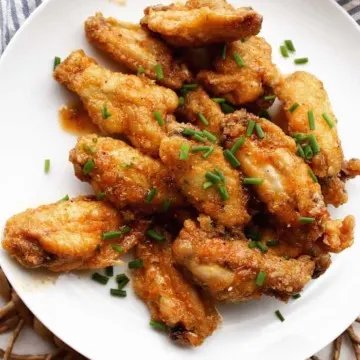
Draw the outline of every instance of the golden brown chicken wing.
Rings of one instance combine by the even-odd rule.
[[[234,237],[220,229],[212,228],[209,218],[199,217],[200,225],[191,220],[186,221],[182,230],[173,244],[173,253],[176,261],[190,271],[197,282],[208,290],[216,300],[225,301],[244,301],[260,298],[261,294],[273,295],[285,301],[292,295],[299,292],[311,280],[315,265],[309,256],[302,256],[297,259],[286,259],[272,254],[262,253],[258,248],[250,249],[245,238]]]
[[[104,134],[117,135],[121,134],[127,136],[133,145],[145,153],[157,157],[160,143],[165,134],[165,127],[168,115],[173,113],[177,107],[178,103],[177,95],[171,90],[157,85],[147,78],[112,72],[98,65],[93,58],[87,57],[83,51],[79,50],[74,52],[62,63],[56,67],[54,74],[55,79],[79,95],[92,120]]]
[[[225,159],[223,153],[222,148],[215,143],[208,141],[194,126],[175,124],[169,133],[169,136],[162,141],[160,148],[160,156],[162,161],[171,173],[175,174],[175,180],[178,186],[190,202],[200,211],[210,216],[219,223],[227,226],[240,225],[244,224],[250,220],[246,207],[247,197],[241,185],[240,177],[238,171],[232,169]],[[195,132],[198,139],[204,140],[200,142],[184,137],[188,130]]]
[[[147,222],[141,221],[129,223],[130,217],[125,213],[119,213],[107,203],[84,197],[79,197],[68,201],[60,201],[56,203],[27,210],[14,216],[7,221],[2,244],[3,248],[23,266],[29,268],[35,268],[44,267],[56,272],[84,269],[101,268],[120,263],[119,256],[138,243],[144,234]],[[102,234],[113,231],[118,232],[118,236],[109,241],[102,240]],[[119,244],[121,253],[112,247],[114,243]]]
[[[171,49],[160,39],[155,37],[145,28],[139,25],[125,22],[121,22],[113,18],[104,18],[101,13],[97,13],[96,15],[88,18],[85,23],[85,30],[87,38],[91,43],[103,51],[117,62],[136,73],[143,73],[152,79],[167,87],[174,89],[180,89],[184,82],[191,82],[192,75],[186,65],[182,63],[174,61]],[[157,70],[161,69],[163,74],[159,78]]]
[[[236,105],[252,103],[259,98],[269,94],[269,89],[273,88],[281,82],[282,76],[276,67],[272,62],[272,50],[270,45],[261,37],[251,37],[248,39],[227,44],[224,52],[218,56],[214,63],[215,71],[204,70],[199,73],[197,78],[204,86],[209,91],[216,96],[223,97],[229,102]],[[271,105],[271,101],[267,106]]]
[[[288,130],[291,135],[298,133],[313,136],[317,144],[311,143],[313,153],[313,157],[309,156],[309,163],[314,173],[321,178],[335,176],[339,174],[343,163],[343,154],[337,130],[337,121],[334,114],[327,94],[321,81],[311,74],[306,72],[299,71],[288,76],[280,86],[276,88],[276,93],[280,100],[284,102],[284,107],[288,122]],[[303,140],[298,137],[300,142]],[[305,136],[304,140],[307,141]]]
[[[141,24],[154,32],[159,34],[166,42],[175,47],[199,47],[217,43],[234,41],[239,39],[258,34],[261,28],[262,21],[262,17],[250,8],[241,8],[235,9],[224,0],[189,0],[184,4],[177,3],[166,6],[156,6],[145,9],[145,17],[141,20]]]
[[[135,270],[133,274],[135,292],[139,297],[145,301],[149,308],[151,313],[152,319],[166,325],[171,339],[176,340],[183,344],[196,346],[200,345],[206,338],[212,334],[220,322],[220,318],[213,303],[203,294],[197,291],[182,275],[175,267],[175,263],[173,257],[168,234],[162,236],[166,237],[162,243],[158,243],[154,240],[150,241],[145,241],[138,245],[136,251],[137,257],[143,261],[143,267]]]
[[[70,160],[73,164],[76,176],[81,180],[89,182],[97,194],[102,193],[104,197],[118,208],[124,208],[128,206],[135,210],[147,213],[158,212],[164,212],[168,206],[178,206],[184,202],[176,187],[174,180],[174,175],[170,174],[162,163],[143,154],[120,140],[94,135],[87,135],[78,138],[77,146],[70,153]]]

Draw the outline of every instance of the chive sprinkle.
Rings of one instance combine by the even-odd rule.
[[[231,165],[235,168],[236,168],[240,167],[240,163],[239,161],[230,150],[229,151],[228,149],[223,152],[224,156]]]
[[[202,142],[206,142],[206,138],[205,138],[197,133],[196,132],[193,136],[194,140],[196,140]]]
[[[115,280],[118,285],[118,289],[122,289],[130,280],[128,276],[124,273],[116,275]]]
[[[104,200],[105,196],[105,193],[103,192],[99,192],[101,193],[96,194],[96,199],[99,201]]]
[[[214,149],[214,148],[212,145],[207,151],[202,154],[202,156],[205,160],[206,159],[213,153]]]
[[[250,137],[252,135],[255,125],[256,124],[254,120],[250,120],[248,124],[248,126],[246,132],[246,136]]]
[[[289,56],[288,51],[286,47],[287,46],[281,45],[280,47],[280,51],[282,55],[284,58],[288,58]]]
[[[203,134],[206,138],[212,142],[216,142],[217,140],[217,138],[210,132],[206,130],[203,130]]]
[[[256,281],[256,285],[258,286],[262,286],[266,278],[266,273],[264,271],[260,271],[257,276]]]
[[[50,169],[50,159],[46,159],[44,162],[44,171],[46,174],[49,173]]]
[[[207,179],[213,183],[213,184],[217,184],[221,182],[221,178],[217,175],[211,172],[206,172],[205,177]]]
[[[261,241],[262,234],[259,232],[254,230],[248,229],[246,229],[245,232],[246,237],[256,242]]]
[[[96,153],[96,150],[88,145],[86,144],[84,144],[83,147],[84,151],[93,155]]]
[[[279,245],[280,244],[279,241],[275,240],[270,240],[266,242],[266,245],[269,247],[274,247]]]
[[[318,183],[318,180],[316,176],[313,172],[312,169],[309,168],[308,171],[309,174],[312,179],[315,183]]]
[[[155,71],[157,76],[157,80],[161,80],[164,79],[163,69],[161,64],[157,64],[155,67]]]
[[[83,168],[83,171],[84,175],[88,175],[93,169],[95,167],[95,163],[93,159],[92,158],[88,160],[85,164]]]
[[[212,98],[210,99],[216,103],[220,103],[219,104],[227,102],[226,101],[226,99],[224,98]]]
[[[201,145],[199,146],[192,146],[191,151],[193,153],[195,153],[203,151],[208,151],[210,148],[210,146]]]
[[[334,123],[330,118],[328,114],[324,113],[322,115],[323,118],[326,122],[330,128],[333,128],[334,127]]]
[[[68,201],[70,199],[68,194],[67,194],[61,199],[59,200],[61,201]]]
[[[265,134],[261,126],[261,124],[257,123],[256,122],[255,129],[257,134],[260,139],[261,137],[261,139],[265,137]]]
[[[61,58],[57,56],[55,56],[54,61],[53,70],[55,70],[55,69],[61,62]]]
[[[178,102],[179,106],[183,106],[184,104],[184,98],[185,97],[181,96],[178,98]]]
[[[266,244],[265,246],[262,242],[258,241],[260,242],[256,242],[256,246],[260,249],[262,253],[267,253],[268,250]]]
[[[309,142],[314,154],[318,154],[316,153],[320,152],[320,148],[314,135],[315,134],[309,134],[308,137]]]
[[[313,111],[308,111],[308,116],[309,126],[310,130],[315,130],[315,120]]]
[[[183,89],[188,90],[193,90],[197,88],[198,86],[198,84],[194,83],[192,84],[185,84],[183,85]]]
[[[275,100],[276,99],[276,95],[266,95],[268,96],[264,96],[263,99],[267,101],[271,100]]]
[[[200,112],[196,114],[198,115],[198,117],[202,123],[206,126],[210,125],[209,124],[209,123],[205,116]]]
[[[249,240],[248,246],[250,249],[254,249],[256,246],[257,242],[252,240],[250,242]]]
[[[143,66],[139,66],[138,71],[137,69],[137,74],[140,75],[144,73],[144,67]]]
[[[295,103],[287,110],[291,113],[293,113],[300,105],[297,103]]]
[[[283,322],[285,321],[285,319],[279,310],[275,311],[275,314],[280,321]]]
[[[291,258],[287,255],[285,255],[284,258],[285,260],[289,260]]]
[[[271,119],[269,112],[265,109],[263,109],[259,111],[258,115],[260,118],[264,118],[268,120],[272,120]]]
[[[153,229],[149,229],[147,232],[147,235],[153,239],[159,242],[163,242],[165,240],[165,236],[162,235],[157,232]]]
[[[236,153],[244,143],[245,142],[245,138],[246,137],[242,136],[238,138],[235,143],[231,148],[230,151],[232,154],[236,154]]]
[[[152,319],[151,318],[149,325],[155,329],[162,331],[167,331],[167,326],[163,323],[156,321]]]
[[[238,53],[234,53],[233,56],[234,59],[238,67],[240,67],[240,68],[245,66],[245,62],[244,61],[240,56]]]
[[[102,239],[104,240],[108,240],[112,239],[117,238],[128,233],[132,230],[132,228],[126,225],[123,228],[117,231],[112,231],[104,233],[103,232]]]
[[[300,157],[305,158],[305,154],[303,149],[301,145],[299,143],[297,146],[297,152]]]
[[[118,244],[112,244],[112,248],[116,251],[120,253],[123,253],[124,249]]]
[[[306,159],[310,159],[312,158],[314,154],[313,155],[313,151],[310,145],[306,145],[304,148],[304,154]]]
[[[295,294],[291,297],[294,299],[297,299],[301,297],[301,294],[299,293]]]
[[[222,111],[226,114],[233,113],[235,111],[234,107],[233,107],[230,105],[226,103],[221,103],[221,107]]]
[[[203,189],[205,189],[205,190],[214,185],[213,183],[209,181],[210,182],[205,182],[203,185]]]
[[[226,58],[227,49],[227,45],[226,42],[223,46],[222,50],[222,54],[221,56],[224,61]]]
[[[315,222],[315,218],[309,217],[299,217],[299,221],[302,223],[311,223]]]
[[[245,178],[243,179],[243,183],[246,185],[259,185],[263,184],[264,180],[265,179],[253,177],[248,177],[250,178]]]
[[[154,114],[154,116],[160,126],[163,126],[165,123],[159,111],[155,111]]]
[[[112,115],[108,112],[107,105],[105,104],[103,104],[102,111],[101,110],[103,119],[106,119],[110,117]]]
[[[199,133],[190,128],[184,128],[182,131],[182,135],[187,136],[192,136],[196,134],[197,133]]]
[[[188,144],[184,143],[181,145],[179,159],[183,161],[185,161],[188,159],[189,149],[190,151],[190,146]]]
[[[128,268],[131,269],[135,269],[143,267],[143,260],[141,259],[135,259],[137,260],[130,261],[128,264]]]
[[[164,202],[164,203],[163,207],[165,212],[167,212],[169,209],[171,204],[171,200],[170,199],[166,199]]]
[[[284,42],[288,50],[292,52],[295,52],[296,50],[293,44],[292,40],[285,40]]]
[[[125,290],[117,289],[112,289],[114,288],[110,289],[110,293],[112,296],[121,297],[126,297],[127,295],[126,291]]]
[[[147,204],[151,203],[151,202],[155,196],[157,192],[156,188],[152,188],[149,192],[145,199],[145,201]]]
[[[225,186],[223,185],[219,185],[219,191],[221,199],[224,201],[229,199],[229,195]]]
[[[112,277],[114,273],[113,268],[113,266],[109,266],[105,268],[105,272],[108,277]]]
[[[94,274],[93,272],[91,279],[101,284],[106,285],[108,283],[109,279],[107,276],[102,275],[99,273],[95,272]]]
[[[224,175],[222,171],[217,167],[215,169],[215,173],[220,177],[222,182],[226,182],[224,181],[226,180]]]
[[[307,58],[298,58],[294,60],[294,63],[298,65],[303,64],[304,64],[308,63],[309,59]]]

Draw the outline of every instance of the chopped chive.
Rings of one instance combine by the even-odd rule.
[[[68,194],[67,194],[61,199],[59,200],[61,201],[68,201],[70,199]]]
[[[181,146],[180,150],[179,159],[183,161],[186,161],[188,158],[189,151],[190,149],[190,145],[189,145],[185,143],[184,142]]]
[[[308,116],[309,126],[310,130],[315,130],[315,120],[313,111],[308,111]]]
[[[316,154],[320,152],[320,148],[314,135],[315,134],[309,134],[308,137],[309,142],[314,154]]]
[[[268,96],[264,96],[263,99],[267,101],[270,100],[275,100],[276,99],[276,95],[266,95]]]
[[[313,172],[312,169],[309,168],[308,171],[309,174],[312,179],[315,183],[318,183],[318,180],[316,176]]]
[[[155,111],[154,114],[154,116],[160,126],[164,126],[165,124],[165,123],[159,111]]]
[[[238,53],[234,53],[233,56],[234,59],[238,67],[240,67],[240,68],[245,66],[245,62],[244,61],[240,56]]]
[[[206,172],[205,177],[207,179],[213,183],[213,184],[217,184],[221,182],[221,178],[217,175],[211,172]]]
[[[291,113],[293,113],[300,105],[297,103],[295,103],[287,110]]]
[[[294,138],[297,143],[300,142],[307,140],[308,140],[308,138],[309,136],[305,134],[301,133],[294,133],[293,138],[294,136]]]
[[[135,269],[143,267],[143,260],[141,259],[135,259],[137,260],[130,261],[128,264],[128,268],[131,269]]]
[[[107,105],[105,104],[103,104],[102,111],[101,109],[103,119],[106,119],[110,117],[112,115],[108,112]]]
[[[108,240],[116,238],[128,233],[132,230],[132,228],[126,225],[122,227],[123,228],[117,231],[112,231],[104,233],[103,232],[102,239],[104,240]]]
[[[55,70],[55,69],[61,62],[61,58],[57,56],[55,56],[54,61],[53,70]]]
[[[144,73],[144,67],[143,66],[139,66],[138,71],[137,69],[137,74],[140,75]]]
[[[202,156],[205,160],[206,159],[213,153],[214,149],[214,148],[212,145],[207,151],[202,154]]]
[[[308,63],[309,59],[307,58],[298,58],[294,60],[294,63],[298,65],[300,64],[304,64]]]
[[[284,58],[288,58],[289,56],[288,51],[286,47],[287,46],[281,45],[280,47],[280,51],[282,55]]]
[[[212,98],[210,99],[216,103],[220,103],[219,104],[227,102],[226,101],[226,99],[224,98]]]
[[[261,124],[257,123],[256,122],[255,129],[257,134],[260,139],[261,137],[261,139],[265,137],[265,134],[261,126]]]
[[[203,114],[199,112],[198,114],[197,112],[198,117],[202,123],[206,126],[210,125],[209,124],[208,120],[206,118]]]
[[[241,38],[240,40],[243,44],[244,43],[249,39],[246,37],[245,38]]]
[[[214,185],[213,183],[209,181],[210,182],[205,182],[203,185],[203,189],[205,189],[205,190]]]
[[[210,146],[201,145],[199,146],[192,146],[191,151],[192,153],[196,153],[202,151],[208,151],[210,148]]]
[[[221,56],[224,61],[226,58],[227,49],[227,45],[226,43],[223,45],[222,52]]]
[[[222,171],[217,167],[216,167],[214,171],[215,171],[215,173],[219,176],[223,183],[224,181],[225,183],[225,179],[226,180],[224,175]]]
[[[50,169],[50,159],[46,159],[44,162],[44,171],[45,173],[49,173]]]
[[[212,142],[216,142],[217,140],[217,138],[210,132],[206,130],[202,130],[204,131],[202,132],[205,137]]]
[[[240,167],[240,163],[239,161],[230,150],[229,151],[228,149],[223,152],[224,156],[231,165],[235,168],[236,168]]]
[[[315,218],[309,217],[299,217],[299,221],[302,223],[311,223],[315,222]]]
[[[287,255],[285,255],[284,258],[285,260],[289,260],[291,258]]]
[[[219,187],[218,187],[221,199],[224,201],[229,199],[229,195],[227,189],[226,190],[226,186],[223,185],[219,185]]]
[[[310,145],[306,145],[304,148],[304,152],[305,156],[306,159],[310,159],[312,158],[314,154],[313,155],[313,151]]]
[[[120,253],[123,253],[124,251],[124,249],[118,244],[112,244],[112,248],[116,251]]]
[[[194,130],[190,128],[186,128],[182,130],[182,134],[185,136],[192,136],[196,134],[197,132]]]
[[[166,199],[164,202],[164,203],[163,207],[165,212],[167,212],[169,209],[171,204],[171,200],[170,199]]]
[[[206,138],[205,138],[197,133],[196,132],[193,136],[194,140],[196,140],[202,142],[206,142]]]
[[[183,85],[183,89],[188,90],[192,90],[197,88],[198,86],[198,84],[194,83],[192,84],[185,84]]]
[[[294,299],[297,299],[301,297],[301,294],[299,293],[295,294],[291,297]]]
[[[297,152],[300,157],[305,158],[305,154],[303,149],[301,145],[299,143],[297,146]]]
[[[185,97],[181,96],[178,98],[178,102],[179,106],[180,106],[184,105],[184,98]]]
[[[221,103],[221,107],[222,111],[226,114],[233,113],[235,111],[234,107],[233,107],[230,105],[226,103]]]
[[[279,245],[280,244],[279,241],[275,240],[270,240],[266,242],[266,245],[269,247],[274,247]]]
[[[241,148],[245,141],[245,137],[243,136],[242,136],[238,138],[233,146],[231,147],[230,151],[233,155],[234,154]]]
[[[163,69],[161,64],[157,64],[155,67],[155,71],[157,76],[157,80],[161,80],[164,79]]]
[[[294,46],[292,40],[285,40],[284,42],[286,46],[289,51],[294,52],[296,51]]]
[[[268,250],[266,244],[265,246],[262,242],[258,241],[260,242],[256,242],[256,246],[260,249],[262,253],[267,253]]]
[[[266,278],[266,273],[264,271],[260,271],[257,276],[256,281],[256,285],[258,286],[262,286]]]
[[[149,229],[147,232],[147,235],[153,239],[159,242],[163,242],[165,240],[165,236],[162,235],[157,232],[153,229]]]
[[[113,266],[109,266],[105,268],[105,272],[108,277],[112,277],[114,273],[113,268]]]
[[[284,323],[285,319],[279,310],[275,311],[275,314],[282,323],[283,321]]]
[[[252,134],[256,124],[254,120],[250,120],[248,124],[248,126],[246,132],[246,136],[250,137]]]
[[[85,164],[83,168],[83,171],[84,175],[88,175],[93,169],[95,167],[95,163],[93,159],[92,158],[88,160]]]
[[[243,183],[246,185],[259,185],[263,184],[264,180],[265,179],[253,177],[248,177],[250,178],[245,178],[243,179]]]
[[[93,272],[91,279],[101,284],[106,285],[108,283],[109,279],[107,276],[102,275],[99,273],[95,272],[94,274]]]
[[[117,284],[121,284],[125,283],[125,285],[123,287],[130,281],[129,277],[124,273],[116,275],[115,280]]]
[[[257,242],[252,240],[250,242],[249,240],[248,246],[250,249],[254,249],[256,246]]]
[[[264,118],[268,120],[272,120],[271,119],[270,115],[268,111],[264,109],[263,109],[259,111],[258,115],[260,118]]]
[[[112,296],[121,297],[126,297],[127,295],[126,291],[125,290],[117,289],[112,289],[114,288],[110,289],[110,293]]]
[[[152,201],[155,196],[157,192],[157,189],[156,188],[152,188],[149,192],[145,199],[145,202],[148,204]]]
[[[256,242],[261,241],[261,237],[262,237],[261,233],[257,231],[249,229],[246,229],[245,233],[246,237]]]
[[[322,115],[323,118],[326,122],[330,128],[333,128],[334,127],[334,123],[330,118],[328,114],[324,113]]]
[[[90,147],[89,145],[85,144],[83,146],[84,151],[93,155],[97,152],[96,151],[95,149]]]
[[[96,199],[99,200],[99,201],[104,200],[105,196],[105,193],[103,192],[99,192],[101,193],[96,194]]]
[[[167,327],[164,323],[158,322],[152,319],[151,318],[149,325],[155,329],[162,331],[167,331],[168,328]]]

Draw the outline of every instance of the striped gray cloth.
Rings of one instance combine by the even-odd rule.
[[[12,37],[22,24],[35,8],[41,4],[43,0],[0,0],[0,54],[1,54]],[[360,26],[360,0],[335,0],[350,13]]]

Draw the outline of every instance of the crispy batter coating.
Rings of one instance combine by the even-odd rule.
[[[284,102],[284,107],[288,121],[288,130],[290,134],[301,133],[314,135],[320,148],[320,152],[313,157],[310,164],[314,173],[321,178],[339,175],[343,162],[343,154],[340,141],[338,135],[335,116],[331,107],[330,101],[321,81],[311,74],[306,72],[298,71],[287,77],[280,86],[276,89],[276,93],[279,99]],[[315,129],[310,131],[308,116],[308,111],[313,111],[315,122]],[[322,115],[327,113],[334,125],[331,129]],[[298,103],[300,106],[295,111],[291,112],[289,110],[294,103]]]
[[[356,178],[354,177],[360,176],[360,160],[358,159],[351,159],[349,160],[344,162],[342,169],[342,178],[344,178],[346,180]]]
[[[172,136],[171,134],[162,141],[160,148],[160,156],[162,161],[171,173],[175,174],[175,180],[178,186],[187,198],[199,211],[209,215],[220,224],[228,226],[241,225],[247,223],[250,219],[246,208],[247,196],[242,188],[239,174],[236,170],[232,169],[228,162],[224,159],[222,148],[214,143],[200,143],[181,136],[183,127],[175,123]],[[208,172],[213,172],[218,168],[223,174],[226,180],[222,184],[214,185],[204,190],[204,183],[210,181],[204,176]],[[213,147],[213,153],[204,159],[205,151],[200,151],[195,153],[191,152],[194,147],[199,145]],[[189,148],[189,152],[187,160],[181,160],[179,156],[183,145]],[[220,194],[219,186],[225,186],[228,194],[228,199],[223,200]]]
[[[245,41],[238,41],[227,44],[225,60],[220,52],[214,63],[215,71],[204,70],[199,73],[197,77],[207,90],[216,96],[223,97],[229,102],[236,105],[252,103],[260,97],[264,96],[265,92],[269,93],[269,89],[273,88],[281,83],[282,77],[278,69],[272,62],[272,50],[270,45],[261,37],[251,37]],[[236,62],[234,56],[238,55],[242,60],[244,65],[240,67]],[[273,101],[262,103],[262,107],[271,105]]]
[[[294,140],[283,133],[281,129],[269,121],[246,112],[245,110],[240,110],[228,115],[224,118],[224,135],[226,139],[226,147],[230,149],[240,136],[245,136],[244,144],[235,154],[241,165],[241,169],[246,177],[263,178],[263,183],[259,185],[253,185],[252,188],[263,202],[267,205],[269,212],[275,215],[280,223],[286,228],[290,227],[300,229],[301,233],[307,232],[305,239],[310,245],[323,233],[323,225],[329,215],[325,205],[319,184],[315,182],[310,175],[308,165],[299,157],[295,154],[296,148]],[[255,131],[249,138],[245,135],[251,120],[261,127],[264,133],[264,138],[260,138]],[[310,217],[315,219],[315,223],[303,224],[299,221],[299,217]]]
[[[88,18],[85,23],[85,30],[87,38],[92,44],[103,51],[117,62],[136,73],[142,67],[145,75],[156,81],[157,79],[156,66],[161,65],[163,72],[164,78],[158,81],[160,84],[173,89],[177,89],[181,88],[184,82],[191,82],[192,75],[186,65],[182,63],[174,61],[172,51],[161,39],[155,37],[145,28],[139,25],[126,22],[121,22],[113,18],[105,18],[99,11],[96,15]]]
[[[207,219],[204,226],[200,217],[200,226],[190,219],[186,221],[182,230],[173,244],[173,253],[176,261],[186,267],[198,282],[208,290],[217,301],[244,301],[260,298],[261,294],[273,295],[285,301],[292,295],[299,292],[311,279],[315,266],[314,262],[307,256],[302,256],[297,259],[286,260],[282,257],[270,254],[265,254],[257,249],[250,249],[246,240],[222,232],[214,228],[209,228]],[[257,285],[256,280],[260,271],[266,272],[266,277],[263,285]]]
[[[262,17],[250,8],[241,8],[235,9],[224,0],[189,0],[184,4],[179,3],[166,6],[161,5],[147,8],[144,10],[145,15],[141,22],[142,25],[159,34],[166,42],[175,47],[199,47],[217,43],[234,41],[239,39],[258,34],[261,28],[262,22]]]
[[[184,105],[178,107],[178,114],[184,117],[192,123],[196,124],[199,128],[204,129],[211,132],[220,138],[221,132],[221,125],[224,114],[221,110],[220,105],[214,102],[204,90],[203,88],[199,87],[194,90],[187,93],[184,97]],[[199,113],[205,116],[208,122],[208,125],[206,125],[201,121],[199,117]]]
[[[327,178],[321,179],[321,188],[326,204],[330,204],[336,207],[345,204],[348,200],[348,196],[345,187],[345,182],[341,180],[338,176],[334,176]]]
[[[173,257],[169,239],[161,244],[150,241],[145,241],[139,244],[136,249],[137,257],[143,259],[143,267],[133,271],[133,283],[136,294],[145,301],[150,310],[152,318],[156,321],[161,322],[167,325],[169,331],[169,335],[172,340],[176,340],[183,344],[197,346],[202,344],[206,337],[210,336],[220,323],[220,318],[212,301],[203,294],[197,291],[183,276],[175,267],[175,263]]]
[[[85,136],[79,137],[76,147],[70,152],[70,160],[74,166],[75,174],[80,180],[89,182],[97,193],[103,192],[106,199],[112,203],[118,208],[122,209],[128,206],[134,210],[146,213],[163,212],[165,201],[170,200],[172,206],[178,206],[183,203],[183,199],[177,190],[173,175],[171,175],[162,163],[143,154],[120,140],[90,134]],[[94,161],[94,166],[88,173],[84,173],[84,167],[90,161]],[[152,189],[156,189],[156,193],[151,201],[145,201]]]
[[[161,140],[165,135],[164,126],[160,126],[154,115],[155,110],[159,112],[164,122],[167,120],[167,116],[173,113],[177,107],[178,103],[177,95],[171,90],[157,85],[145,77],[112,72],[98,65],[95,60],[85,55],[81,49],[70,54],[61,64],[56,67],[54,74],[55,79],[79,95],[92,120],[104,134],[115,135],[126,135],[134,146],[147,154],[158,157],[158,150]]]
[[[12,256],[23,266],[29,268],[45,267],[52,271],[58,272],[82,269],[101,268],[119,263],[119,253],[112,248],[112,243],[117,243],[122,246],[125,252],[135,245],[144,236],[145,224],[142,220],[132,224],[132,231],[110,242],[102,240],[102,233],[119,230],[128,221],[127,216],[118,212],[107,203],[84,197],[79,197],[68,201],[61,201],[48,205],[44,205],[34,209],[29,209],[10,218],[6,224],[2,246]]]

